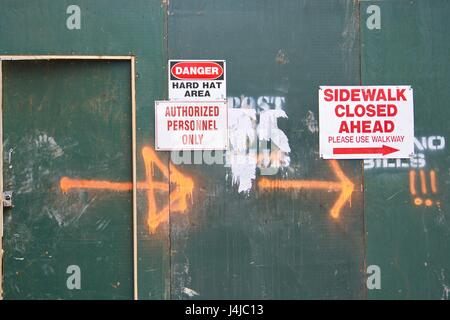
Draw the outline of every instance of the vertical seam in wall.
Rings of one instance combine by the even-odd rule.
[[[2,203],[3,201],[3,86],[2,65],[2,61],[0,58],[0,157],[0,199]],[[3,298],[3,203],[0,204],[0,300],[4,299]]]
[[[133,234],[133,296],[134,300],[138,300],[138,255],[137,232],[137,191],[136,168],[136,162],[137,157],[136,152],[137,151],[136,144],[136,87],[135,80],[136,82],[135,71],[136,73],[135,64],[135,57],[132,57],[130,61],[131,66],[131,92],[132,114],[132,178],[133,182],[132,199],[132,210],[133,228],[132,226]]]
[[[363,285],[364,297],[367,301],[368,297],[368,291],[366,283],[366,274],[367,266],[366,255],[367,251],[366,240],[366,225],[365,212],[366,214],[365,205],[365,189],[364,164],[364,160],[360,160],[361,172],[362,194],[362,209],[363,231],[363,268],[362,272],[363,276]],[[361,0],[358,0],[357,5],[357,10],[358,32],[358,45],[359,67],[359,84],[362,85],[362,33],[361,10]]]
[[[171,163],[170,152],[167,152],[168,156],[167,158],[168,164],[168,211],[169,209],[168,216],[168,277],[165,277],[169,283],[164,286],[164,298],[170,300],[172,295],[172,253],[171,247],[172,242],[171,235],[171,204],[170,200],[171,188]],[[164,78],[168,77],[168,73],[167,66],[169,54],[168,33],[168,20],[169,16],[168,12],[169,8],[169,0],[162,0],[163,8],[163,24],[164,22],[163,31],[163,47],[164,51],[163,58],[163,62]],[[164,95],[167,100],[168,98],[168,87],[164,84]],[[166,83],[168,83],[168,79],[166,79]]]

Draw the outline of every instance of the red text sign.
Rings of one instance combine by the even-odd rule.
[[[321,157],[325,159],[354,159],[377,158],[408,158],[413,154],[414,146],[413,89],[409,86],[321,86],[319,92],[319,113],[320,151]]]
[[[227,125],[227,101],[221,101],[195,102],[191,101],[155,101],[155,118],[156,150],[225,150],[228,144]]]
[[[226,100],[226,64],[224,60],[169,60],[168,65],[168,86],[169,100],[174,101],[209,101]]]

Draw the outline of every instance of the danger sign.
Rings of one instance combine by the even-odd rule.
[[[155,118],[156,150],[223,150],[227,149],[228,140],[227,131],[227,105],[226,101],[185,102],[177,101],[155,101]]]
[[[202,60],[169,60],[168,70],[169,86],[169,100],[190,101],[197,101],[226,100],[225,60],[219,60],[206,61]]]
[[[379,158],[408,158],[414,153],[414,126],[413,103],[413,89],[409,86],[321,86],[319,90],[319,118],[320,154],[323,159],[356,159]]]

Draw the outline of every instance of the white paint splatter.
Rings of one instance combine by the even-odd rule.
[[[256,111],[253,109],[228,109],[228,123],[230,143],[233,150],[238,152],[242,151],[246,151],[248,149],[248,145],[253,143],[256,139],[255,124],[256,126]]]
[[[282,130],[278,128],[277,118],[287,118],[287,114],[282,109],[272,109],[260,111],[259,124],[257,124],[256,110],[252,108],[230,108],[228,112],[228,119],[230,146],[230,150],[227,151],[227,166],[231,166],[232,178],[233,184],[238,185],[238,192],[249,192],[252,186],[252,182],[256,177],[256,170],[257,166],[269,167],[277,169],[280,167],[287,167],[290,163],[289,153],[291,150],[287,136]],[[271,148],[269,149],[260,147],[260,154],[257,153],[258,146],[257,141],[265,143],[271,142]]]
[[[96,199],[96,196],[89,200],[87,204],[82,200],[83,196],[83,190],[78,192],[72,192],[71,196],[75,199],[78,199],[78,201],[73,201],[70,196],[66,199],[56,203],[56,202],[51,206],[46,206],[42,209],[47,215],[49,217],[55,219],[60,227],[65,227],[72,224],[77,222],[84,214],[91,205]]]
[[[45,133],[41,133],[37,138],[35,141],[36,147],[41,148],[46,148],[52,155],[55,158],[62,156],[64,152],[60,146],[58,145],[53,137],[49,136]]]
[[[445,285],[443,285],[443,289],[442,300],[449,300],[450,288],[449,286]]]
[[[311,133],[315,133],[319,131],[318,124],[318,123],[313,112],[309,110],[306,117],[303,121],[306,125]]]
[[[15,194],[26,194],[35,192],[41,189],[43,183],[47,183],[53,178],[48,166],[51,161],[64,155],[63,149],[56,143],[55,139],[44,132],[38,130],[22,138],[14,145],[10,145],[9,140],[5,143],[9,149],[7,156],[8,166],[8,172],[5,176],[9,179],[8,183],[15,189]],[[19,164],[14,164],[15,159]],[[14,183],[17,181],[17,185]]]
[[[189,296],[190,297],[199,296],[199,292],[198,294],[195,290],[185,287],[183,289],[183,293]]]
[[[442,285],[443,289],[441,300],[449,300],[450,292],[450,288],[446,283],[445,270],[443,269],[441,269],[440,276],[439,275],[439,280],[442,281]]]
[[[278,118],[288,118],[286,113],[282,110],[278,109],[279,110],[268,110],[261,112],[260,116],[260,120],[257,131],[260,140],[270,141],[276,144],[279,149],[284,152],[288,153],[291,151],[287,137],[282,130],[278,128],[277,121]]]
[[[238,192],[242,192],[250,190],[252,186],[252,182],[256,177],[256,156],[237,154],[232,154],[230,158],[231,167],[232,173],[232,178],[233,184],[238,185]]]
[[[229,163],[231,167],[233,185],[237,183],[239,192],[251,190],[252,182],[255,178],[256,170],[256,147],[255,143],[257,139],[256,132],[256,111],[253,109],[228,109],[228,122],[230,145],[230,149],[227,153],[227,163]]]

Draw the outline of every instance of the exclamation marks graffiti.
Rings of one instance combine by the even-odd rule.
[[[409,179],[410,193],[414,198],[413,202],[416,206],[420,206],[424,205],[427,207],[433,206],[433,201],[430,197],[430,195],[437,194],[438,190],[437,183],[436,174],[435,170],[430,170],[428,175],[429,179],[427,179],[427,174],[423,169],[418,171],[412,170],[409,173]],[[435,203],[438,207],[441,202],[437,201]]]

